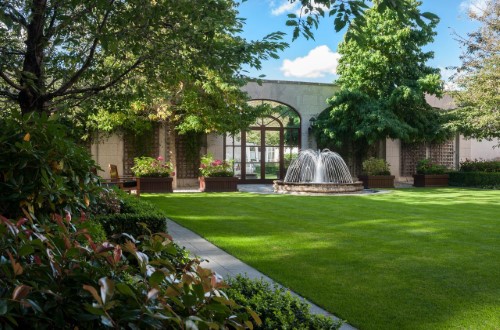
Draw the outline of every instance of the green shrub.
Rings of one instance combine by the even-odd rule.
[[[99,214],[95,216],[96,221],[100,222],[109,237],[115,234],[127,233],[127,234],[138,237],[149,233],[149,231],[154,232],[164,232],[167,228],[167,216],[160,210],[148,202],[132,195],[127,194],[121,191],[116,191],[117,196],[121,199],[120,213]]]
[[[449,186],[470,187],[487,188],[500,189],[500,172],[453,172],[449,173]]]
[[[390,165],[383,159],[372,157],[362,162],[362,168],[363,174],[368,175],[390,175]]]
[[[429,159],[423,159],[419,161],[418,160],[416,171],[417,169],[417,174],[444,174],[448,170],[446,166],[434,163]]]
[[[115,187],[113,188],[103,188],[99,193],[97,197],[95,202],[91,204],[89,210],[91,215],[98,215],[113,214],[120,213],[123,203],[122,199],[125,194],[117,188]],[[123,197],[121,199],[119,194]]]
[[[139,243],[132,239],[120,245],[112,242],[96,243],[93,235],[81,229],[77,220],[55,214],[41,226],[24,219],[16,222],[0,216],[0,329],[95,329],[108,327],[118,329],[244,329],[252,317],[255,323],[260,324],[258,317],[251,311],[229,300],[221,290],[226,285],[215,279],[211,271],[200,267],[200,260],[190,260],[186,263],[179,259],[173,258],[178,252],[167,234],[161,233],[147,236]]]
[[[86,209],[88,205],[94,202],[100,189],[98,177],[91,172],[96,165],[85,148],[77,145],[67,136],[65,127],[45,115],[39,116],[33,113],[23,117],[14,115],[6,119],[0,119],[0,214],[14,218],[27,214],[47,215],[56,211],[71,211],[74,215]]]
[[[92,218],[88,218],[80,224],[79,228],[88,232],[91,236],[95,242],[100,243],[104,242],[108,239],[108,235],[103,226],[102,223],[98,222],[96,219]]]
[[[250,308],[257,313],[262,321],[262,325],[259,326],[255,324],[255,329],[267,329],[271,330],[278,329],[339,329],[342,323],[333,321],[332,319],[322,315],[317,315],[309,313],[309,306],[298,298],[293,296],[288,292],[276,285],[272,286],[263,280],[254,280],[238,275],[237,277],[228,279],[228,283],[231,287],[226,290],[227,295],[237,303]]]
[[[460,163],[460,171],[463,172],[500,172],[500,161],[489,161],[479,160],[475,159],[477,160],[467,160],[463,162]]]

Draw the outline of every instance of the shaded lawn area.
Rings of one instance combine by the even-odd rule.
[[[385,194],[357,196],[300,196],[239,193],[171,194],[144,196],[150,201],[166,211],[170,218],[190,229],[284,285],[361,329],[497,329],[500,324],[500,191],[444,188],[440,189],[404,189]]]

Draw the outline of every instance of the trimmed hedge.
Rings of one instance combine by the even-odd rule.
[[[254,280],[238,275],[237,277],[227,279],[230,288],[224,290],[229,298],[233,299],[236,303],[250,308],[257,313],[262,321],[262,325],[254,324],[254,329],[263,329],[267,330],[282,329],[312,330],[315,329],[339,329],[343,322],[336,322],[329,318],[323,315],[316,315],[310,313],[308,304],[293,296],[284,289],[276,285],[272,286],[263,280]]]
[[[500,172],[449,172],[449,186],[469,187],[490,188],[496,189],[500,189]]]
[[[104,214],[96,215],[95,219],[101,223],[108,237],[110,237],[115,234],[126,233],[136,237],[137,237],[151,233],[164,232],[167,230],[167,216],[161,211],[148,202],[136,197],[119,191],[118,195],[122,202],[120,213],[112,214]],[[140,224],[144,223],[146,226]]]
[[[499,173],[500,171],[500,161],[494,161],[472,160],[466,160],[460,164],[460,171],[463,172],[494,172]]]

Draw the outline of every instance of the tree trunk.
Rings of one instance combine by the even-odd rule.
[[[34,112],[41,113],[48,110],[46,101],[44,97],[43,66],[45,41],[44,38],[44,30],[46,10],[46,4],[47,0],[32,0],[32,15],[27,29],[26,50],[23,66],[23,71],[21,75],[20,83],[23,88],[19,93],[18,100],[21,110],[23,114]]]

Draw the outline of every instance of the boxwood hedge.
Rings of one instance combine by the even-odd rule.
[[[96,220],[101,223],[108,236],[115,234],[126,233],[136,237],[147,234],[151,231],[153,233],[166,231],[167,227],[166,215],[161,211],[148,202],[134,196],[118,191],[118,197],[121,201],[120,209],[120,213],[99,214],[95,216]]]
[[[449,186],[468,187],[472,187],[500,189],[500,172],[450,172],[449,175]]]

